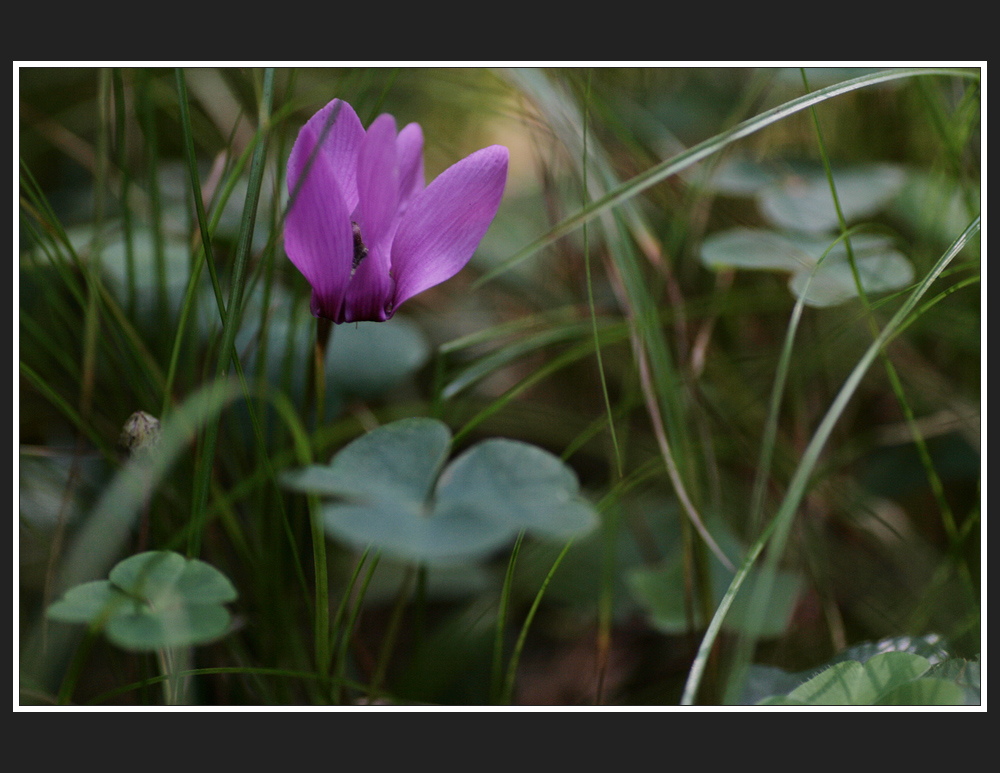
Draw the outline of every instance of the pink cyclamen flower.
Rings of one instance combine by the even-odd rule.
[[[468,263],[496,214],[506,182],[508,149],[498,145],[481,149],[450,167],[425,188],[422,156],[423,136],[419,124],[410,123],[397,133],[394,117],[383,113],[365,130],[352,107],[336,98],[308,121],[298,135],[288,162],[287,182],[292,202],[285,221],[284,240],[287,255],[312,286],[311,310],[314,316],[342,322],[387,320],[409,298],[454,276]]]

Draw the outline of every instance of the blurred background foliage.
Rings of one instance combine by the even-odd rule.
[[[432,415],[455,431],[456,449],[498,435],[534,443],[565,459],[602,515],[601,529],[575,542],[549,584],[525,645],[512,698],[518,703],[676,704],[704,627],[733,576],[690,525],[664,464],[657,423],[664,427],[688,495],[724,554],[737,563],[773,513],[819,420],[873,337],[868,323],[883,324],[979,211],[979,80],[942,75],[901,78],[844,94],[776,122],[635,194],[513,264],[509,260],[608,191],[691,147],[806,92],[799,70],[744,68],[449,69],[312,68],[278,71],[237,350],[250,382],[283,395],[308,416],[307,377],[314,331],[306,283],[283,255],[284,164],[299,127],[334,96],[352,104],[366,125],[383,111],[423,127],[427,180],[476,149],[498,142],[510,148],[510,175],[499,215],[467,270],[412,300],[390,323],[338,327],[328,354],[325,412],[308,437],[321,462],[359,433],[400,417]],[[207,271],[202,272],[189,324],[179,333],[182,304],[200,253],[173,69],[31,67],[19,69],[21,196],[19,246],[20,601],[22,701],[51,702],[78,648],[79,631],[43,620],[43,609],[61,593],[60,566],[124,457],[115,442],[132,412],[169,413],[214,376],[222,329]],[[762,626],[747,631],[745,610],[728,617],[701,694],[705,702],[723,701],[738,640],[749,635],[756,665],[803,673],[858,643],[934,633],[953,657],[979,654],[980,307],[978,242],[971,243],[932,288],[934,301],[886,350],[900,388],[880,362],[868,372],[830,438],[793,525]],[[295,465],[293,437],[262,389],[254,392],[266,439],[265,460],[240,399],[223,412],[201,554],[240,590],[231,634],[196,651],[197,667],[239,667],[244,672],[201,677],[196,698],[203,703],[308,703],[321,700],[310,670],[311,580],[309,529],[302,498],[274,487],[267,471]],[[348,677],[390,702],[489,703],[498,605],[509,549],[483,560],[413,572],[384,558],[372,572],[356,626],[345,642]],[[804,308],[777,421],[772,464],[758,484],[770,396],[795,301],[787,269],[713,264],[702,247],[731,228],[786,236],[794,230],[768,214],[765,199],[802,182],[804,164],[823,173],[816,121],[830,162],[846,169],[891,167],[897,185],[852,221],[889,238],[912,272],[872,291],[870,313],[852,288],[846,302]],[[262,89],[259,70],[196,67],[185,71],[194,144],[222,295],[228,297]],[[99,565],[148,549],[183,549],[199,457],[192,444],[161,482],[121,544],[108,544]],[[150,658],[95,641],[72,700],[135,704],[159,699],[141,683],[156,671]],[[514,572],[507,651],[562,545],[527,539]],[[331,598],[348,590],[359,556],[331,541]],[[831,68],[807,73],[813,91],[863,73]]]

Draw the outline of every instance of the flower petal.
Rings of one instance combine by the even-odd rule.
[[[421,128],[418,123],[410,123],[401,130],[397,139],[397,156],[399,161],[400,177],[400,214],[404,211],[412,197],[424,189],[425,183],[422,152],[423,148],[423,136]]]
[[[322,146],[316,154],[313,164],[322,163],[329,168],[338,185],[349,212],[353,211],[357,205],[356,181],[357,159],[358,150],[365,137],[365,131],[356,113],[350,105],[338,99],[334,99],[312,117],[301,129],[289,157],[287,179],[290,195],[294,195],[294,187],[314,152],[318,141],[322,138]]]
[[[497,212],[506,182],[509,152],[506,147],[495,145],[476,152],[447,169],[411,201],[395,235],[392,248],[392,267],[396,285],[393,309],[415,295],[454,276],[471,258]]]
[[[391,317],[394,309],[392,301],[393,297],[394,282],[387,268],[388,260],[384,254],[385,244],[369,249],[369,254],[358,266],[350,280],[345,297],[341,318],[336,322],[384,321]]]
[[[286,217],[284,232],[285,253],[313,287],[312,311],[316,316],[337,320],[351,274],[354,246],[350,216],[331,168],[323,163],[314,163],[302,183]]]
[[[357,116],[347,103],[334,99],[303,127],[289,157],[287,180],[291,200],[284,230],[286,254],[313,287],[312,310],[315,315],[337,321],[351,274],[354,249],[350,215],[350,198],[357,199],[357,193],[348,193],[355,188],[357,151],[364,137],[364,131]],[[323,142],[317,151],[317,142],[322,138]]]
[[[363,240],[370,250],[389,236],[392,223],[397,214],[399,201],[399,170],[396,154],[396,125],[392,116],[384,113],[372,123],[360,148],[357,163],[357,184],[359,195],[357,214]],[[385,273],[389,273],[388,255],[383,252]]]

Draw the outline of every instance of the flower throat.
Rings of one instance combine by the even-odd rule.
[[[368,254],[368,249],[365,245],[362,239],[360,227],[357,222],[352,221],[352,226],[354,249],[351,274],[352,276],[361,262]]]

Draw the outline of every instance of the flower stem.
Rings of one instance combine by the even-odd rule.
[[[315,583],[315,645],[317,668],[322,677],[329,676],[331,659],[330,634],[330,611],[326,542],[319,497],[308,496],[308,506],[313,548]],[[317,322],[317,334],[311,366],[314,375],[315,393],[315,410],[313,428],[317,429],[325,419],[325,357],[332,330],[331,321],[320,318]]]

